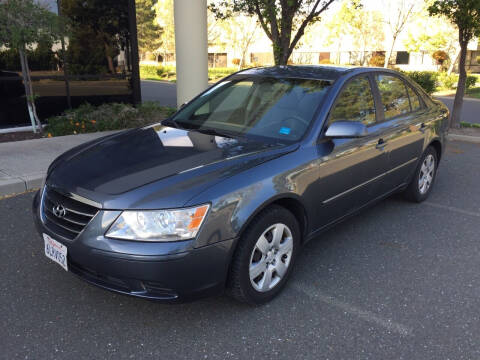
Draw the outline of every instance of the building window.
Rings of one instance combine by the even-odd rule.
[[[398,51],[396,57],[396,64],[399,65],[408,65],[409,63],[410,54],[408,52],[404,51]]]
[[[480,52],[478,51],[471,51],[470,54],[470,65],[479,65],[480,63]]]

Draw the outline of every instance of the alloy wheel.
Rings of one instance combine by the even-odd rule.
[[[433,154],[428,154],[425,158],[420,169],[419,179],[418,184],[420,194],[425,194],[429,189],[432,183],[434,175],[435,167],[435,160]]]
[[[257,241],[250,257],[249,272],[250,281],[255,290],[262,292],[268,291],[274,288],[286,274],[292,258],[293,244],[294,244],[291,230],[284,224],[278,223],[271,226],[264,231]]]

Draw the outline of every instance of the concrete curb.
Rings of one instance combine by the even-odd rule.
[[[1,143],[0,146],[0,198],[12,196],[30,191],[40,187],[46,174],[46,170],[50,164],[55,158],[69,149],[87,141],[115,133],[116,131],[103,132],[65,136]]]
[[[45,174],[36,174],[34,175],[28,175],[24,177],[15,177],[0,179],[0,198],[17,194],[19,194],[36,189],[40,187],[43,181]]]
[[[458,135],[460,134],[448,134],[447,139],[453,141],[461,141],[475,143],[480,143],[480,136]]]

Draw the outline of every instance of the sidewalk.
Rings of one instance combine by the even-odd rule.
[[[58,156],[69,149],[82,143],[106,135],[110,134],[114,131],[96,133],[73,135],[50,138],[46,138],[13,142],[0,143],[0,197],[13,194],[20,193],[40,187],[48,167],[53,160]]]

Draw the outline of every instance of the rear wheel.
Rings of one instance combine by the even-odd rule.
[[[415,202],[421,202],[427,199],[432,189],[436,174],[438,162],[438,158],[436,150],[430,145],[425,151],[415,171],[414,176],[404,193],[405,197],[409,200]]]
[[[293,264],[297,254],[300,242],[300,229],[295,217],[292,213],[280,206],[271,206],[259,214],[248,227],[241,238],[232,262],[227,289],[229,294],[238,300],[252,304],[260,304],[270,301],[282,290],[292,270]]]

